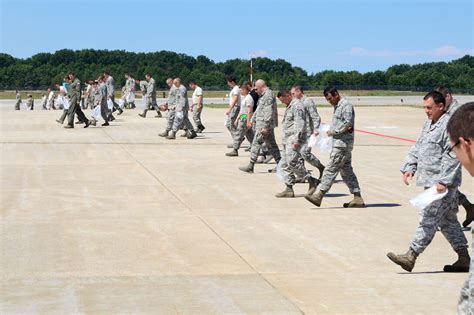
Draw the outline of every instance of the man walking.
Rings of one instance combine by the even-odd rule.
[[[175,117],[176,103],[177,88],[176,87],[173,83],[174,80],[172,78],[168,78],[166,81],[167,86],[168,85],[169,89],[167,102],[165,104],[161,105],[161,108],[164,112],[164,110],[168,110],[167,121],[167,125],[166,130],[159,134],[159,136],[163,137],[167,137],[168,136],[170,131],[173,129],[173,125]]]
[[[203,107],[203,92],[202,88],[198,85],[196,81],[192,80],[189,85],[192,90],[193,88],[192,102],[191,111],[193,114],[193,119],[195,124],[197,128],[196,132],[198,133],[202,133],[205,128],[202,124],[201,117],[201,115]]]
[[[69,108],[67,112],[68,118],[68,124],[63,128],[74,128],[74,116],[77,115],[79,120],[80,121],[85,123],[84,128],[87,128],[90,124],[89,120],[87,119],[82,110],[79,103],[80,99],[81,89],[81,84],[78,78],[76,77],[74,72],[69,72],[69,78],[71,83],[68,90],[67,95],[69,99]]]
[[[263,80],[260,79],[255,82],[256,90],[260,96],[258,103],[257,110],[255,114],[255,118],[256,126],[254,138],[252,142],[250,162],[247,166],[238,168],[243,172],[252,173],[254,172],[254,166],[257,160],[258,154],[263,144],[266,143],[268,150],[278,164],[281,158],[279,148],[275,140],[274,129],[277,123],[275,120],[277,109],[276,99],[272,91]]]
[[[330,130],[328,130],[327,135],[333,138],[333,147],[331,151],[329,163],[324,170],[321,181],[321,185],[315,195],[308,195],[304,197],[316,206],[320,206],[325,195],[330,189],[334,182],[339,171],[343,180],[353,195],[354,193],[354,199],[348,203],[343,204],[344,207],[366,207],[361,195],[358,180],[353,170],[352,163],[352,153],[354,142],[355,114],[353,107],[345,98],[341,98],[340,94],[335,87],[328,87],[323,92],[326,99],[334,108]]]
[[[191,123],[188,118],[189,104],[187,96],[187,90],[184,85],[181,84],[181,79],[177,78],[173,82],[177,89],[176,96],[176,111],[172,130],[166,139],[175,139],[177,131],[183,126],[186,131],[188,139],[192,139],[198,137]]]
[[[313,194],[317,187],[319,181],[311,176],[305,167],[301,155],[300,151],[307,139],[306,112],[304,104],[297,98],[293,98],[290,91],[286,90],[282,90],[277,95],[280,101],[287,106],[286,108],[282,124],[283,130],[283,152],[280,164],[284,174],[284,181],[287,188],[282,192],[276,194],[276,198],[294,198],[294,192],[293,187],[297,177],[309,181],[309,186],[308,195]]]
[[[120,107],[115,101],[115,94],[114,96],[115,88],[115,82],[113,78],[109,73],[110,72],[106,71],[104,73],[105,81],[107,88],[107,94],[108,98],[112,101],[113,105],[113,109],[118,111],[118,115],[122,115],[123,111]],[[111,113],[111,118],[113,118],[112,114]]]
[[[153,109],[156,110],[157,114],[155,117],[159,118],[163,117],[156,102],[156,83],[154,79],[152,77],[150,73],[148,73],[144,76],[147,82],[146,89],[146,105],[143,113],[138,115],[146,119],[146,115],[149,109]]]
[[[387,254],[389,259],[400,266],[411,273],[417,258],[431,242],[438,228],[458,255],[458,259],[454,264],[444,266],[443,271],[448,272],[467,272],[469,268],[470,258],[467,247],[467,241],[457,217],[458,208],[457,199],[457,188],[461,182],[461,166],[458,160],[449,156],[450,145],[446,128],[449,116],[445,114],[445,100],[442,94],[433,90],[424,97],[424,108],[429,120],[425,123],[420,136],[415,144],[410,150],[401,168],[404,182],[407,186],[416,172],[417,176],[416,184],[426,189],[435,186],[438,193],[448,192],[443,198],[433,202],[423,209],[420,223],[410,244],[408,251],[404,254],[397,255],[391,252]]]

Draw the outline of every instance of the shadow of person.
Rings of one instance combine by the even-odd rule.
[[[376,203],[372,204],[366,204],[366,208],[382,208],[397,207],[401,206],[401,204],[395,203]]]

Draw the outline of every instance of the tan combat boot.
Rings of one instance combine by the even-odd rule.
[[[292,186],[289,186],[287,185],[286,189],[282,192],[276,194],[275,196],[278,198],[294,198],[294,192]]]
[[[409,249],[406,254],[397,255],[391,252],[387,254],[387,256],[390,260],[399,265],[405,270],[411,272],[414,267],[418,254],[410,248]]]
[[[319,180],[315,178],[310,176],[308,179],[309,187],[308,193],[307,194],[308,196],[313,195],[316,190],[318,185],[319,185],[320,181]]]
[[[443,269],[444,272],[469,272],[470,261],[470,257],[466,248],[463,249],[458,251],[458,260],[451,265],[445,265]]]
[[[243,167],[239,167],[239,170],[244,171],[242,172],[253,173],[254,171],[254,163],[252,162],[250,162],[247,166]]]
[[[234,149],[233,150],[225,154],[226,156],[233,157],[237,157],[238,155],[238,151]]]
[[[348,203],[344,203],[343,206],[345,208],[365,208],[365,204],[364,201],[361,196],[360,193],[354,193],[354,199]]]
[[[165,138],[171,140],[176,139],[176,136],[174,131],[171,131],[167,137]]]
[[[320,207],[323,198],[325,193],[320,190],[314,195],[306,195],[305,198],[307,200],[318,207]]]
[[[170,131],[166,130],[158,135],[161,137],[167,137],[169,133],[169,132]]]

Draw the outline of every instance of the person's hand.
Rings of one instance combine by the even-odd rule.
[[[267,135],[269,131],[268,128],[262,128],[260,131],[262,135]]]
[[[230,113],[230,108],[226,110],[226,115],[228,116]]]
[[[315,137],[319,135],[319,131],[318,130],[314,130],[313,134]]]
[[[294,145],[293,143],[293,149],[295,150],[299,150],[301,146],[299,143],[295,143]]]
[[[329,129],[326,133],[328,137],[332,137],[333,136],[333,132],[330,130]]]
[[[252,122],[249,120],[248,119],[246,125],[249,130],[252,126]]]
[[[413,173],[411,172],[404,172],[403,175],[403,183],[404,181],[405,185],[409,185],[409,179],[411,182],[413,175]]]
[[[439,194],[440,192],[440,194],[445,192],[447,188],[446,186],[440,183],[437,183],[436,185],[436,189]]]

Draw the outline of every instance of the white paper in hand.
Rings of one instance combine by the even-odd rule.
[[[125,102],[123,99],[119,99],[117,103],[118,103],[119,106],[122,110],[124,108]]]
[[[148,97],[144,96],[143,95],[141,104],[143,109],[147,109],[147,98]]]
[[[101,116],[101,109],[99,104],[98,106],[94,107],[94,108],[91,113],[91,117],[95,119],[97,122]]]
[[[184,118],[184,113],[181,111],[177,111],[175,112],[176,118],[180,119]]]
[[[422,193],[410,199],[410,204],[414,207],[422,210],[423,209],[425,208],[433,202],[442,198],[447,194],[448,190],[447,188],[446,191],[442,193],[438,193],[435,185],[428,189],[427,189]]]
[[[276,167],[276,174],[278,179],[282,182],[284,182],[284,173],[282,167],[282,160],[281,158]]]
[[[107,101],[107,105],[109,110],[112,110],[113,108],[113,101],[109,98]]]
[[[70,105],[70,103],[68,99],[64,97],[61,97],[62,99],[63,108],[65,109],[69,109]]]
[[[312,135],[311,135],[309,139],[308,144],[309,147],[313,147],[317,146],[318,140],[318,136],[315,136],[314,134]]]
[[[319,134],[316,138],[316,142],[315,147],[318,147],[320,151],[324,153],[328,153],[331,151],[332,147],[333,140],[332,137],[328,137],[326,132],[330,129],[330,125],[326,124],[321,124],[319,128]]]

